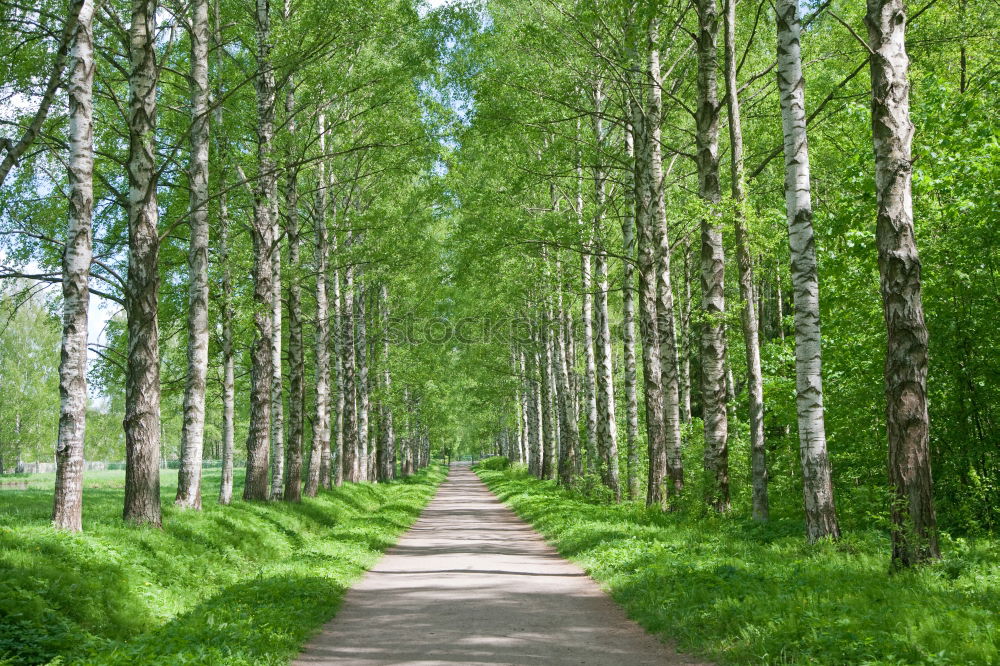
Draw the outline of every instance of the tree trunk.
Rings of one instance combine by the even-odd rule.
[[[701,395],[705,445],[704,464],[707,475],[706,500],[717,512],[729,511],[730,505],[728,458],[728,423],[726,407],[725,368],[725,351],[724,254],[718,209],[721,199],[719,172],[719,106],[717,97],[717,49],[718,15],[716,0],[696,0],[699,28],[697,36],[698,72],[697,76],[698,98],[696,122],[697,165],[700,197],[711,210],[701,218],[701,271],[702,305],[705,319],[700,338],[701,368]]]
[[[340,460],[342,479],[352,482],[358,482],[358,466],[357,453],[358,449],[355,374],[355,364],[356,360],[353,309],[354,295],[354,269],[349,265],[344,268],[345,282],[342,296],[341,309],[342,326],[341,332],[344,374],[343,390],[345,398],[342,429],[343,441],[338,443],[342,448]]]
[[[572,388],[570,375],[571,369],[568,364],[565,337],[562,330],[566,314],[564,307],[562,286],[560,283],[557,299],[556,316],[560,325],[556,335],[556,369],[558,374],[562,433],[558,472],[561,484],[571,485],[577,467],[578,439],[579,435],[578,418],[572,396]],[[562,276],[561,262],[557,262],[557,274]]]
[[[777,78],[781,104],[785,162],[785,194],[791,258],[791,273],[794,301],[797,407],[807,537],[811,542],[826,536],[839,537],[839,528],[835,509],[829,458],[827,452],[823,411],[820,328],[819,291],[810,195],[810,175],[804,104],[804,82],[801,66],[797,4],[794,0],[777,0],[776,9],[777,34]]]
[[[327,272],[328,242],[327,217],[328,203],[325,159],[321,159],[317,166],[317,208],[315,222],[315,237],[314,260],[316,275],[316,333],[315,344],[316,366],[316,401],[312,435],[312,441],[305,490],[307,496],[315,496],[320,485],[323,469],[329,474],[330,419],[329,400],[330,367],[329,310],[327,291]],[[326,153],[326,138],[325,115],[321,113],[319,117],[319,147],[321,155]]]
[[[356,391],[357,395],[357,459],[358,463],[357,476],[357,481],[369,481],[369,413],[370,399],[367,354],[368,348],[366,326],[366,306],[365,299],[367,290],[359,280],[354,293],[355,341],[355,348],[357,371]]]
[[[557,446],[556,436],[557,424],[553,408],[553,398],[556,386],[553,380],[553,358],[551,325],[547,303],[539,310],[541,351],[541,397],[543,401],[542,418],[543,441],[541,467],[541,479],[555,479],[557,473],[554,457]]]
[[[276,498],[294,501],[301,501],[302,462],[305,419],[305,371],[303,318],[301,302],[301,277],[303,270],[301,258],[301,241],[299,224],[297,167],[286,167],[285,201],[286,209],[285,223],[289,249],[289,283],[288,294],[289,332],[289,422],[287,445],[285,451],[286,466],[284,471],[283,488],[279,489]],[[294,118],[294,98],[290,82],[286,99],[286,113],[290,116],[288,132],[294,137],[297,128]],[[272,497],[276,495],[272,487]]]
[[[633,179],[636,223],[638,235],[637,261],[639,278],[640,331],[642,345],[644,380],[644,404],[645,408],[648,456],[647,505],[666,508],[666,445],[664,423],[662,377],[657,322],[657,267],[652,215],[653,210],[651,181],[649,169],[650,158],[646,119],[638,101],[631,101],[632,125],[635,141],[634,175]],[[640,77],[636,70],[633,76],[637,84]]]
[[[587,449],[582,461],[585,471],[588,464],[592,466],[596,464],[598,446],[597,425],[598,418],[597,397],[596,360],[594,348],[592,259],[588,250],[592,241],[590,231],[585,229],[584,234],[586,246],[581,254],[582,292],[582,310],[583,340],[585,364],[585,372],[584,376]],[[577,201],[576,206],[579,225],[583,226],[582,169],[581,158],[578,154],[577,172],[578,176]]]
[[[382,283],[380,291],[380,317],[382,328],[382,342],[383,350],[382,359],[383,367],[382,371],[383,397],[381,404],[381,436],[379,447],[382,457],[380,463],[378,480],[383,482],[393,480],[395,473],[396,445],[392,410],[390,404],[390,399],[392,388],[391,370],[389,365],[391,341],[389,311],[389,300],[388,287]]]
[[[661,380],[663,399],[664,433],[666,450],[666,466],[670,493],[676,496],[683,491],[683,466],[681,456],[681,442],[679,404],[679,381],[673,294],[671,285],[670,248],[666,218],[664,183],[661,146],[662,88],[658,46],[659,41],[658,19],[650,22],[648,33],[648,62],[649,91],[646,138],[648,145],[651,212],[651,222],[656,244],[657,282],[657,335],[660,348]]]
[[[275,84],[271,57],[269,0],[256,0],[256,29],[258,74],[255,79],[258,111],[258,164],[259,173],[255,193],[253,225],[251,231],[254,254],[253,278],[254,284],[253,300],[255,336],[251,351],[251,378],[250,419],[247,442],[247,456],[244,500],[267,500],[269,495],[268,474],[268,461],[271,413],[272,351],[273,270],[271,256],[274,249],[274,225],[271,202],[277,198],[273,145],[275,106]]]
[[[232,285],[229,264],[228,221],[228,208],[226,196],[223,192],[219,198],[220,234],[220,260],[222,267],[222,306],[221,310],[223,381],[222,391],[223,405],[223,438],[221,479],[219,503],[223,505],[231,504],[233,490],[233,469],[235,420],[234,416],[235,378],[232,323],[233,317],[232,294]]]
[[[345,408],[344,373],[344,357],[342,331],[341,285],[339,268],[334,268],[332,278],[332,303],[333,313],[332,328],[329,336],[334,348],[332,358],[336,377],[336,392],[329,424],[333,430],[330,443],[324,451],[324,458],[321,470],[321,483],[328,488],[333,484],[340,486],[343,482],[343,468],[342,461],[344,446],[344,412]],[[336,231],[332,235],[331,251],[337,256],[338,240]],[[335,216],[337,211],[335,206],[333,212]]]
[[[890,483],[894,496],[891,506],[893,565],[906,567],[940,557],[932,490],[927,399],[928,339],[921,297],[921,266],[914,235],[912,203],[912,138],[914,129],[909,116],[908,56],[905,45],[905,3],[901,0],[868,0],[866,18],[871,56],[873,142],[878,210],[876,231],[884,316],[887,330],[887,349],[885,372]]]
[[[724,41],[726,90],[728,106],[731,159],[731,192],[733,200],[734,222],[740,290],[742,302],[741,314],[747,370],[751,458],[752,517],[765,522],[769,517],[766,456],[763,417],[764,413],[762,376],[759,339],[759,323],[754,294],[754,273],[745,223],[745,201],[743,159],[743,143],[737,77],[735,24],[736,20],[736,0],[725,0],[726,7]]]
[[[282,360],[283,313],[281,264],[282,238],[286,235],[281,231],[279,216],[274,208],[271,215],[274,222],[271,261],[273,286],[272,293],[272,339],[271,352],[272,356],[271,403],[271,450],[271,485],[269,493],[271,499],[281,499],[284,485],[284,410]]]
[[[613,353],[608,306],[608,261],[602,238],[606,201],[605,181],[606,175],[602,164],[605,136],[602,118],[603,108],[603,83],[599,80],[594,87],[594,106],[593,123],[597,152],[595,165],[593,171],[596,210],[593,222],[595,275],[594,307],[596,336],[595,343],[595,359],[597,376],[596,397],[598,416],[598,449],[600,453],[600,470],[603,482],[612,492],[616,502],[621,502],[621,496],[613,376]]]
[[[692,291],[691,287],[692,277],[691,244],[689,238],[685,238],[683,244],[683,299],[680,315],[680,360],[679,364],[680,372],[680,412],[683,423],[690,424],[692,420],[691,379],[691,333]]]
[[[87,400],[86,368],[87,358],[89,292],[89,274],[92,257],[93,177],[93,84],[95,68],[93,34],[94,0],[80,0],[72,50],[68,90],[70,127],[69,132],[70,152],[68,166],[69,192],[69,217],[62,263],[63,325],[59,372],[60,414],[56,455],[56,477],[52,520],[55,528],[77,532],[82,530],[82,506],[84,447]]]
[[[209,33],[208,0],[193,0],[191,4],[191,78],[192,124],[190,133],[191,151],[189,172],[190,194],[189,228],[190,236],[188,260],[189,272],[189,304],[187,326],[187,372],[184,399],[180,460],[175,505],[184,508],[201,509],[201,470],[204,446],[206,387],[207,382],[209,333],[208,328],[208,253],[209,233],[208,210],[209,144],[209,118],[208,48]]]
[[[129,344],[126,374],[125,436],[126,440],[126,472],[124,518],[129,523],[161,525],[159,472],[160,452],[160,360],[158,344],[158,212],[156,191],[155,134],[157,69],[155,57],[155,19],[157,4],[155,0],[132,0],[132,21],[129,33],[130,72],[129,77],[129,155],[128,159],[129,199],[128,213],[129,259],[125,295]]]
[[[633,263],[635,255],[635,209],[634,172],[627,169],[624,193],[625,199],[622,226],[624,260],[623,265],[623,334],[624,386],[626,402],[627,496],[629,500],[637,500],[640,495],[639,476],[637,378],[635,339],[635,306],[634,267]],[[635,158],[634,141],[631,122],[627,122],[625,129],[626,154],[630,162]]]

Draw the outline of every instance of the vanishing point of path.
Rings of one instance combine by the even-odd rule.
[[[295,665],[337,664],[368,665],[383,664],[574,664],[628,666],[694,664],[639,628],[579,567],[565,560],[528,525],[501,503],[467,467],[455,467],[411,530],[347,594],[339,613],[307,646]]]

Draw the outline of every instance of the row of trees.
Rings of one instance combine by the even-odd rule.
[[[463,130],[451,180],[473,244],[512,248],[511,281],[487,288],[531,324],[508,338],[506,406],[494,419],[492,441],[537,476],[567,483],[595,471],[615,499],[644,497],[649,506],[678,507],[691,475],[691,453],[700,450],[697,492],[716,513],[732,509],[731,466],[746,467],[748,510],[757,521],[769,519],[772,456],[789,435],[798,439],[798,470],[782,470],[799,481],[808,540],[841,536],[825,414],[831,409],[823,378],[852,379],[824,364],[831,348],[886,360],[879,376],[866,369],[864,380],[885,389],[865,406],[866,427],[881,432],[865,452],[865,468],[886,470],[883,441],[888,443],[888,502],[894,566],[909,566],[940,555],[931,478],[931,434],[928,407],[928,342],[912,196],[914,164],[908,34],[919,28],[921,80],[961,63],[961,72],[937,83],[966,96],[988,96],[993,71],[959,8],[928,5],[908,12],[901,0],[869,0],[866,7],[828,1],[801,12],[799,3],[674,2],[489,2],[489,21],[456,48],[453,85],[476,99],[476,113]],[[875,290],[856,288],[877,262],[883,317],[835,323],[837,337],[822,339],[820,322],[851,298],[873,298]],[[995,480],[996,458],[986,441],[970,438],[983,457],[981,471]],[[820,179],[811,167],[811,139],[823,135]],[[818,181],[826,230],[818,243],[814,217]],[[836,220],[856,216],[859,230],[842,235]],[[845,450],[858,446],[860,431],[840,434]],[[838,259],[843,240],[866,254]],[[853,201],[836,190],[857,183],[862,195]],[[846,332],[860,324],[869,336],[863,345]],[[794,375],[794,394],[774,379]],[[746,454],[745,462],[731,459],[733,442]],[[500,230],[473,230],[486,217]],[[818,92],[806,96],[806,82],[819,81]],[[942,214],[954,221],[957,211],[944,203]],[[784,202],[774,198],[782,176]],[[611,280],[609,264],[622,266]]]
[[[56,483],[53,522],[58,529],[81,530],[88,349],[102,358],[92,375],[109,394],[124,389],[125,483],[124,519],[134,524],[161,524],[159,469],[165,434],[161,412],[162,390],[182,394],[177,506],[199,510],[210,379],[220,392],[213,408],[220,425],[223,467],[220,503],[231,502],[238,418],[246,429],[245,500],[296,500],[343,481],[387,480],[428,465],[430,434],[425,422],[423,378],[404,371],[396,377],[388,318],[393,307],[413,299],[412,287],[389,271],[412,247],[392,234],[403,228],[415,234],[431,220],[420,208],[436,146],[421,122],[429,110],[420,89],[432,49],[412,3],[389,1],[374,10],[364,3],[288,2],[276,7],[219,0],[110,2],[72,0],[67,10],[58,0],[36,9],[5,2],[3,30],[22,44],[6,73],[7,88],[36,81],[45,72],[46,88],[25,101],[20,135],[4,144],[4,228],[9,258],[4,276],[62,284],[62,322]],[[124,314],[108,324],[108,344],[89,344],[88,305],[93,294],[120,305]],[[66,114],[54,113],[65,89]],[[237,408],[239,392],[250,398]]]

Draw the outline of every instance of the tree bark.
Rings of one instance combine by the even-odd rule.
[[[556,333],[555,349],[556,347],[556,367],[559,385],[559,404],[561,412],[561,446],[559,460],[559,477],[562,484],[567,486],[571,484],[577,467],[578,439],[579,435],[578,418],[573,400],[570,373],[572,368],[568,365],[565,339],[562,329],[566,322],[562,286],[560,283],[557,298],[556,316],[559,327]],[[556,273],[562,277],[561,262],[556,261]]]
[[[629,500],[637,500],[640,495],[639,477],[637,375],[635,341],[635,284],[633,263],[635,256],[635,208],[634,173],[632,169],[625,173],[627,180],[624,191],[625,203],[622,223],[623,251],[625,257],[623,264],[623,335],[624,385],[626,404],[627,496]],[[634,161],[635,155],[634,138],[630,120],[625,127],[626,154],[629,161]]]
[[[594,305],[596,330],[595,357],[597,376],[598,449],[601,457],[600,470],[603,482],[612,492],[616,502],[621,502],[621,492],[613,379],[613,353],[608,306],[608,260],[602,237],[606,200],[606,175],[602,162],[605,145],[605,132],[602,119],[604,102],[603,83],[599,80],[594,87],[593,95],[594,105],[593,124],[597,153],[593,173],[596,209],[593,222],[595,277]]]
[[[754,273],[745,223],[745,182],[743,166],[743,143],[737,77],[735,25],[736,21],[736,0],[725,0],[725,18],[724,41],[726,93],[728,106],[731,159],[731,193],[733,200],[734,222],[740,293],[742,301],[741,315],[747,371],[751,458],[752,517],[764,522],[769,518],[766,454],[763,417],[764,413],[762,376],[759,339],[759,323],[754,294]]]
[[[326,487],[330,487],[331,483],[340,486],[343,482],[343,469],[342,460],[344,448],[345,418],[344,362],[343,341],[341,333],[342,327],[342,318],[340,276],[339,268],[334,268],[332,278],[332,297],[333,317],[331,338],[334,348],[332,359],[335,368],[336,380],[336,390],[330,423],[333,429],[331,440],[324,452],[324,459],[321,470],[321,483]],[[336,255],[337,247],[337,236],[335,232],[332,236],[332,250]]]
[[[382,329],[382,364],[382,378],[383,398],[381,404],[381,423],[379,449],[382,456],[380,462],[378,480],[383,482],[392,480],[395,475],[396,449],[396,442],[390,398],[392,390],[392,381],[390,365],[391,333],[389,329],[390,324],[389,301],[388,287],[382,283],[380,290],[380,317]]]
[[[724,254],[718,209],[721,199],[719,172],[719,107],[717,91],[717,52],[718,12],[715,0],[696,0],[699,26],[696,41],[698,61],[696,126],[697,164],[700,197],[710,209],[701,218],[701,272],[702,306],[705,318],[700,336],[701,376],[700,380],[705,445],[704,464],[707,475],[706,500],[719,513],[730,509],[728,457],[728,421],[726,407],[725,368],[725,349]]]
[[[646,139],[648,143],[650,200],[652,205],[651,220],[656,246],[657,282],[657,331],[662,379],[664,431],[666,458],[666,470],[669,481],[668,491],[676,497],[683,491],[683,467],[681,455],[678,360],[673,295],[671,284],[670,247],[666,217],[663,167],[661,146],[662,84],[659,56],[659,28],[657,19],[652,19],[648,31],[648,76],[649,80],[648,107],[646,122]]]
[[[89,274],[92,257],[93,179],[93,85],[95,68],[93,30],[94,0],[80,0],[73,38],[69,83],[69,134],[70,152],[68,164],[69,210],[65,248],[62,259],[63,326],[59,372],[60,413],[56,455],[56,476],[52,519],[54,527],[75,532],[82,531],[82,506],[84,447],[87,401],[86,365],[87,357],[89,290]]]
[[[369,414],[370,402],[369,379],[367,356],[368,347],[367,336],[366,307],[365,299],[367,290],[359,280],[354,292],[355,342],[355,348],[357,371],[356,391],[357,395],[357,459],[358,465],[357,474],[357,481],[369,481]]]
[[[221,313],[223,380],[222,392],[223,402],[223,432],[222,465],[219,504],[224,505],[231,504],[233,489],[233,479],[235,420],[235,377],[232,322],[233,316],[231,275],[229,265],[228,218],[228,204],[224,191],[220,196],[219,204],[220,228],[220,260],[222,267],[222,277],[221,281],[222,301]]]
[[[282,358],[283,313],[281,263],[282,239],[285,235],[280,228],[280,220],[275,205],[272,209],[271,215],[274,222],[272,235],[273,245],[271,254],[272,284],[272,335],[271,352],[272,358],[270,443],[271,485],[269,493],[270,499],[281,499],[284,485],[284,410]]]
[[[657,323],[657,267],[652,215],[653,210],[651,180],[649,168],[650,157],[645,116],[638,101],[632,101],[630,107],[635,144],[634,175],[633,179],[636,223],[638,235],[637,261],[639,280],[640,329],[644,378],[644,404],[646,416],[647,445],[648,451],[647,506],[666,507],[666,444],[664,424],[662,375]],[[637,66],[633,76],[637,83],[639,78]]]
[[[129,257],[125,296],[129,339],[126,375],[125,435],[126,441],[126,472],[124,518],[127,522],[160,526],[161,520],[159,471],[160,453],[160,361],[158,343],[158,214],[156,190],[155,137],[157,67],[155,56],[155,30],[156,0],[132,0],[129,35],[130,72],[129,77],[129,154],[127,167],[129,183],[128,229]]]
[[[311,448],[305,490],[307,496],[315,496],[320,485],[323,469],[329,469],[330,424],[329,395],[330,373],[329,308],[327,292],[327,258],[329,253],[327,224],[328,200],[325,159],[320,159],[317,168],[317,207],[315,221],[314,261],[316,274],[316,320],[315,346],[316,368],[316,399]],[[319,150],[323,156],[326,152],[326,136],[325,115],[321,113],[319,117]]]
[[[209,144],[209,118],[208,45],[209,33],[208,0],[192,0],[190,29],[191,49],[191,78],[192,123],[190,133],[191,152],[189,169],[190,199],[189,223],[190,235],[188,260],[189,274],[189,289],[187,331],[187,373],[185,387],[179,473],[175,504],[183,508],[201,509],[201,470],[204,446],[206,387],[207,382],[209,333],[208,328],[208,255],[209,233],[208,210]]]
[[[908,57],[905,42],[905,3],[901,0],[868,0],[866,18],[871,52],[872,120],[878,212],[876,234],[879,258],[881,292],[887,331],[885,374],[890,483],[894,495],[891,507],[893,566],[907,567],[940,557],[932,490],[927,399],[928,339],[921,297],[921,266],[914,234],[912,202],[912,140],[914,128],[909,115]]]
[[[297,167],[285,166],[285,231],[289,248],[288,283],[289,345],[288,349],[289,381],[289,396],[288,435],[285,458],[284,478],[280,479],[283,485],[276,494],[272,486],[272,497],[289,501],[300,501],[305,417],[305,363],[303,317],[301,301],[301,277],[303,270],[301,255],[301,242],[298,203]],[[297,129],[294,113],[294,93],[290,81],[285,104],[289,134],[295,136]],[[323,281],[325,272],[318,273],[318,281]],[[288,5],[286,1],[286,21],[288,17]]]
[[[254,284],[253,300],[255,336],[251,351],[251,377],[250,420],[247,442],[247,456],[244,500],[265,500],[269,498],[268,463],[271,411],[273,304],[273,270],[271,257],[274,250],[274,225],[271,202],[277,198],[277,190],[273,152],[275,105],[275,85],[271,53],[269,0],[256,0],[257,75],[255,79],[258,111],[258,177],[254,195],[254,214],[251,232],[254,252],[253,280]]]
[[[341,334],[343,355],[344,377],[343,391],[345,398],[342,429],[343,435],[342,450],[340,461],[342,478],[350,482],[358,482],[358,428],[355,373],[355,345],[353,303],[355,298],[354,275],[354,268],[349,265],[344,268],[345,282],[342,296],[341,311],[342,322]]]
[[[811,542],[826,536],[840,537],[835,508],[830,465],[826,443],[823,409],[818,271],[816,260],[810,193],[810,175],[804,104],[804,81],[801,68],[799,17],[795,0],[776,0],[777,41],[777,78],[781,104],[785,162],[785,194],[791,258],[791,276],[794,300],[797,409],[807,537]]]
[[[585,228],[584,235],[586,246],[581,254],[582,296],[582,316],[585,369],[584,379],[585,387],[585,402],[587,450],[581,462],[594,465],[597,458],[598,443],[597,428],[598,415],[597,406],[597,374],[594,344],[592,259],[589,252],[591,241],[591,231]],[[583,226],[582,159],[578,153],[577,172],[578,176],[576,209],[579,225]]]

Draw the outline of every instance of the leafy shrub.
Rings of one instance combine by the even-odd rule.
[[[508,469],[511,463],[506,457],[498,456],[482,460],[475,465],[475,469],[494,471],[502,471]]]

